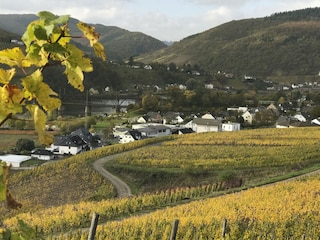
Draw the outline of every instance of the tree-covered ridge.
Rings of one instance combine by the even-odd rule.
[[[287,11],[283,12],[275,13],[270,16],[271,19],[278,20],[288,20],[292,21],[309,20],[320,19],[320,8],[318,7],[314,7],[316,8],[308,8],[299,10],[291,11]]]
[[[127,30],[114,26],[107,26],[100,24],[91,24],[91,26],[95,27],[96,31],[100,33],[100,41],[103,45],[108,55],[108,60],[120,60],[127,59],[132,56],[136,56],[145,53],[151,52],[160,49],[167,47],[163,42],[154,38],[143,33],[135,32],[131,32]],[[36,15],[28,14],[0,14],[0,29],[3,29],[21,36],[23,33],[28,23],[36,19]],[[73,18],[70,18],[69,28],[73,32],[77,33],[78,30],[76,26],[77,20]],[[89,50],[87,47],[87,43],[83,41],[78,39],[73,39],[82,45],[81,49],[85,51]]]
[[[320,68],[318,52],[320,48],[319,40],[320,34],[319,8],[289,12],[262,18],[245,19],[229,22],[195,35],[190,36],[161,51],[157,51],[148,55],[142,56],[136,60],[147,62],[158,62],[168,64],[172,62],[178,65],[188,64],[192,65],[197,64],[202,68],[212,72],[222,71],[231,72],[236,76],[240,77],[246,74],[262,76],[278,75],[308,75],[317,74]]]

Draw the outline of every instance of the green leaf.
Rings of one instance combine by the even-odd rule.
[[[28,52],[30,47],[33,42],[35,38],[34,31],[34,29],[36,25],[39,21],[37,20],[32,22],[27,26],[26,30],[22,36],[22,38],[21,38],[24,43],[26,47],[26,51]]]
[[[68,15],[63,15],[59,17],[58,17],[52,13],[47,11],[42,11],[37,14],[40,18],[40,19],[44,21],[45,25],[53,24],[64,25],[68,23],[70,16]]]
[[[48,38],[46,29],[39,25],[36,25],[34,28],[34,36],[39,40],[47,40]]]
[[[48,11],[42,11],[38,13],[37,16],[39,16],[42,21],[44,21],[44,22],[46,25],[49,24],[49,23],[57,18],[57,16],[52,13]]]
[[[65,48],[58,43],[56,42],[52,43],[48,43],[43,45],[45,51],[49,52],[64,55],[62,54],[66,53],[66,48]]]

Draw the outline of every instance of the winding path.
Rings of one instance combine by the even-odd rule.
[[[132,195],[130,187],[123,181],[119,178],[117,176],[113,175],[106,170],[105,171],[104,164],[107,162],[119,156],[126,152],[120,153],[104,157],[96,160],[93,164],[94,169],[99,172],[102,176],[108,180],[113,184],[117,191],[117,197],[120,198],[127,197]],[[273,185],[280,182],[290,181],[295,179],[320,173],[320,169],[309,173],[304,174],[277,182],[264,185],[262,186],[268,186]]]
[[[101,158],[94,161],[93,166],[95,170],[99,172],[102,176],[108,180],[113,184],[117,191],[117,195],[119,198],[131,196],[131,190],[129,186],[123,181],[117,177],[105,170],[104,165],[107,162],[122,154],[123,153],[119,153],[119,154],[112,155]]]

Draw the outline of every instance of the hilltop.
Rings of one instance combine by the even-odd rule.
[[[201,76],[205,78],[206,82],[212,82],[217,72],[230,73],[233,79],[228,79],[228,86],[238,86],[245,75],[252,76],[257,79],[285,83],[297,83],[311,81],[316,81],[320,70],[320,57],[318,53],[320,49],[320,8],[312,8],[280,13],[260,18],[244,19],[228,22],[186,38],[169,46],[158,40],[139,32],[132,32],[113,26],[106,26],[99,24],[92,25],[102,34],[100,40],[105,48],[109,63],[94,62],[96,71],[89,76],[90,80],[86,86],[90,88],[97,85],[101,90],[107,86],[117,90],[129,89],[140,84],[144,84],[149,86],[156,85],[163,87],[167,84],[184,84],[191,77],[185,74],[187,69],[201,69]],[[28,23],[37,17],[34,15],[0,15],[0,27],[6,31],[2,36],[0,48],[9,46],[2,41],[8,41],[13,31],[16,37],[22,34]],[[124,65],[110,64],[110,62],[122,63],[134,56],[134,63],[141,69],[131,69]],[[184,73],[165,70],[171,63],[180,70],[185,69]],[[77,33],[76,19],[71,19],[71,31]],[[89,51],[87,47],[82,41],[77,43],[85,51]],[[142,69],[147,64],[152,64],[153,71]],[[59,88],[66,87],[60,84],[53,89],[59,92]]]
[[[263,77],[273,75],[277,76],[290,75],[317,75],[320,69],[320,60],[319,56],[320,44],[320,8],[314,8],[274,14],[270,16],[262,18],[243,19],[226,23],[201,33],[190,36],[180,41],[175,43],[171,46],[136,58],[136,60],[146,63],[155,62],[167,64],[173,62],[177,65],[181,66],[190,64],[191,66],[198,65],[202,68],[212,73],[219,71],[223,71],[228,73],[232,73],[236,76],[250,75],[263,76]]]
[[[150,52],[167,47],[165,43],[152,37],[140,32],[131,32],[127,30],[114,26],[105,26],[101,24],[95,24],[87,23],[96,28],[96,31],[100,33],[100,42],[103,44],[108,56],[108,60],[117,61],[127,59],[130,57],[139,55]],[[16,36],[14,37],[22,36],[28,24],[38,18],[36,15],[30,14],[0,14],[0,28],[8,32],[0,35],[6,37],[0,38],[0,42],[7,39],[13,32]],[[70,20],[70,29],[72,33],[76,35],[80,33],[76,26],[76,24],[79,20],[72,18]],[[89,50],[87,43],[83,41],[77,41],[82,45],[82,49]]]

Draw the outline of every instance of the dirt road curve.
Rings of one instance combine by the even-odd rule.
[[[95,161],[93,164],[94,169],[99,172],[99,173],[113,184],[117,191],[117,195],[119,198],[126,197],[131,195],[131,190],[129,186],[127,184],[117,177],[113,175],[104,169],[104,164],[109,161],[121,154],[117,154],[115,155],[107,156],[103,158],[101,158]]]
[[[117,177],[113,175],[104,169],[104,164],[109,161],[123,153],[118,154],[104,157],[97,160],[93,163],[93,168],[97,171],[104,177],[112,183],[116,189],[118,194],[117,195],[119,198],[126,197],[131,195],[131,190],[129,186],[127,184]],[[320,170],[317,170],[312,172],[295,177],[294,177],[280,181],[281,182],[289,181],[306,176],[314,175],[316,174],[320,174]],[[272,183],[264,185],[262,186],[268,186],[273,185],[280,182],[275,182],[277,183]]]

